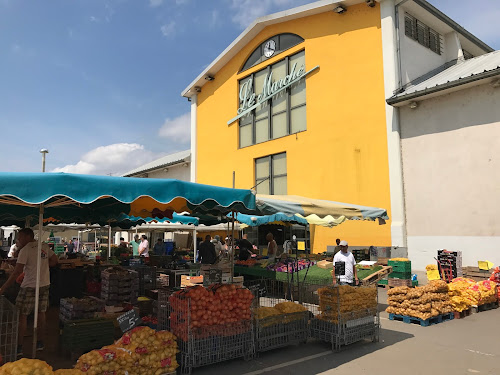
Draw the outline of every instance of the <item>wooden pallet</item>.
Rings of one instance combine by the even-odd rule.
[[[499,302],[497,301],[495,302],[489,303],[477,306],[472,306],[472,313],[477,313],[499,308]]]
[[[391,279],[391,277],[388,281],[388,286],[391,287],[398,287],[403,286],[412,287],[412,280],[410,279]]]
[[[452,313],[444,314],[437,316],[424,320],[419,318],[407,316],[393,314],[389,314],[389,319],[392,320],[402,321],[408,324],[412,323],[414,324],[418,324],[421,326],[426,327],[432,325],[441,323],[450,320],[454,320],[454,314]]]
[[[471,308],[464,310],[460,312],[455,311],[453,314],[454,314],[454,319],[462,319],[466,317],[471,315],[472,313],[472,308]]]
[[[377,284],[379,280],[381,280],[389,275],[392,271],[392,267],[390,266],[384,266],[382,269],[372,274],[361,280],[361,285],[366,286],[373,285]]]

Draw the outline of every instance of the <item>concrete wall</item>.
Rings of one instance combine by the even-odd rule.
[[[191,177],[190,167],[191,163],[186,167],[184,164],[168,167],[168,172],[163,169],[156,171],[148,172],[148,178],[169,179],[176,179],[184,181],[190,181]]]
[[[409,255],[416,269],[421,270],[428,264],[433,263],[436,249],[463,250],[464,265],[477,265],[477,260],[488,260],[500,265],[500,227],[498,223],[500,201],[500,90],[486,84],[420,102],[418,109],[400,108],[402,139],[402,147],[407,227]]]

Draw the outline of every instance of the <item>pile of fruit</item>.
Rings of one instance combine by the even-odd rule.
[[[407,258],[392,258],[389,260],[394,261],[405,262],[409,262],[409,259]]]
[[[497,284],[497,294],[499,301],[500,299],[500,267],[496,267],[492,273],[492,274],[489,280]]]
[[[251,306],[253,299],[253,295],[251,291],[245,288],[238,288],[233,284],[215,284],[207,288],[200,286],[196,286],[173,293],[169,298],[172,311],[170,318],[172,332],[183,341],[187,341],[189,331],[196,338],[201,338],[213,335],[229,336],[246,332],[251,328]]]
[[[462,311],[472,307],[494,302],[498,299],[496,283],[490,280],[484,280],[477,283],[471,279],[463,278],[455,278],[449,285],[449,294],[455,311]]]
[[[9,362],[0,367],[0,375],[53,375],[52,367],[45,362],[37,359],[31,359],[23,358],[14,362]]]
[[[175,371],[178,366],[176,359],[176,355],[178,352],[176,338],[172,333],[165,331],[155,331],[147,327],[137,327],[123,335],[121,339],[114,344],[103,348],[99,350],[94,350],[83,355],[79,358],[75,367],[88,375],[120,375],[124,374],[133,375],[158,375],[169,372]]]
[[[438,268],[436,264],[430,264],[426,266],[426,271],[437,270],[438,270]]]
[[[346,285],[340,285],[342,286],[326,287],[318,289],[320,314],[317,318],[335,323],[339,322],[339,312],[343,321],[349,320],[368,315],[375,315],[377,306],[377,289],[372,287],[353,287]]]
[[[299,314],[294,314],[308,311],[305,307],[299,304],[292,302],[282,302],[277,304],[273,307],[259,307],[254,310],[254,318],[259,321],[259,325],[265,327],[277,324],[284,323],[289,323],[293,321],[299,320],[303,317]]]
[[[388,302],[389,306],[386,310],[388,313],[419,318],[425,320],[438,315],[449,313],[453,311],[452,303],[448,294],[448,285],[443,280],[432,280],[429,284],[422,287],[411,288],[407,287],[396,287],[388,291]]]

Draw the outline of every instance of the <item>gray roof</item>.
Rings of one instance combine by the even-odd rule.
[[[456,64],[450,66],[445,69],[437,70],[435,74],[431,75],[427,74],[407,85],[402,92],[398,93],[386,101],[390,104],[393,104],[421,97],[462,85],[493,77],[500,75],[500,50],[463,61],[459,60]]]
[[[152,171],[158,169],[163,168],[183,162],[190,161],[191,152],[190,150],[186,150],[171,154],[170,154],[143,165],[139,167],[127,172],[122,175],[125,177],[129,177],[135,175]]]

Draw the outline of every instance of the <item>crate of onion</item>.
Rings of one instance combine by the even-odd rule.
[[[181,353],[181,367],[183,373],[190,373],[192,368],[207,365],[241,357],[247,359],[252,358],[255,352],[250,306],[253,300],[253,293],[245,288],[239,288],[231,284],[215,284],[208,287],[198,286],[181,290],[172,294],[168,299],[170,312],[170,327],[173,333],[177,336]]]

